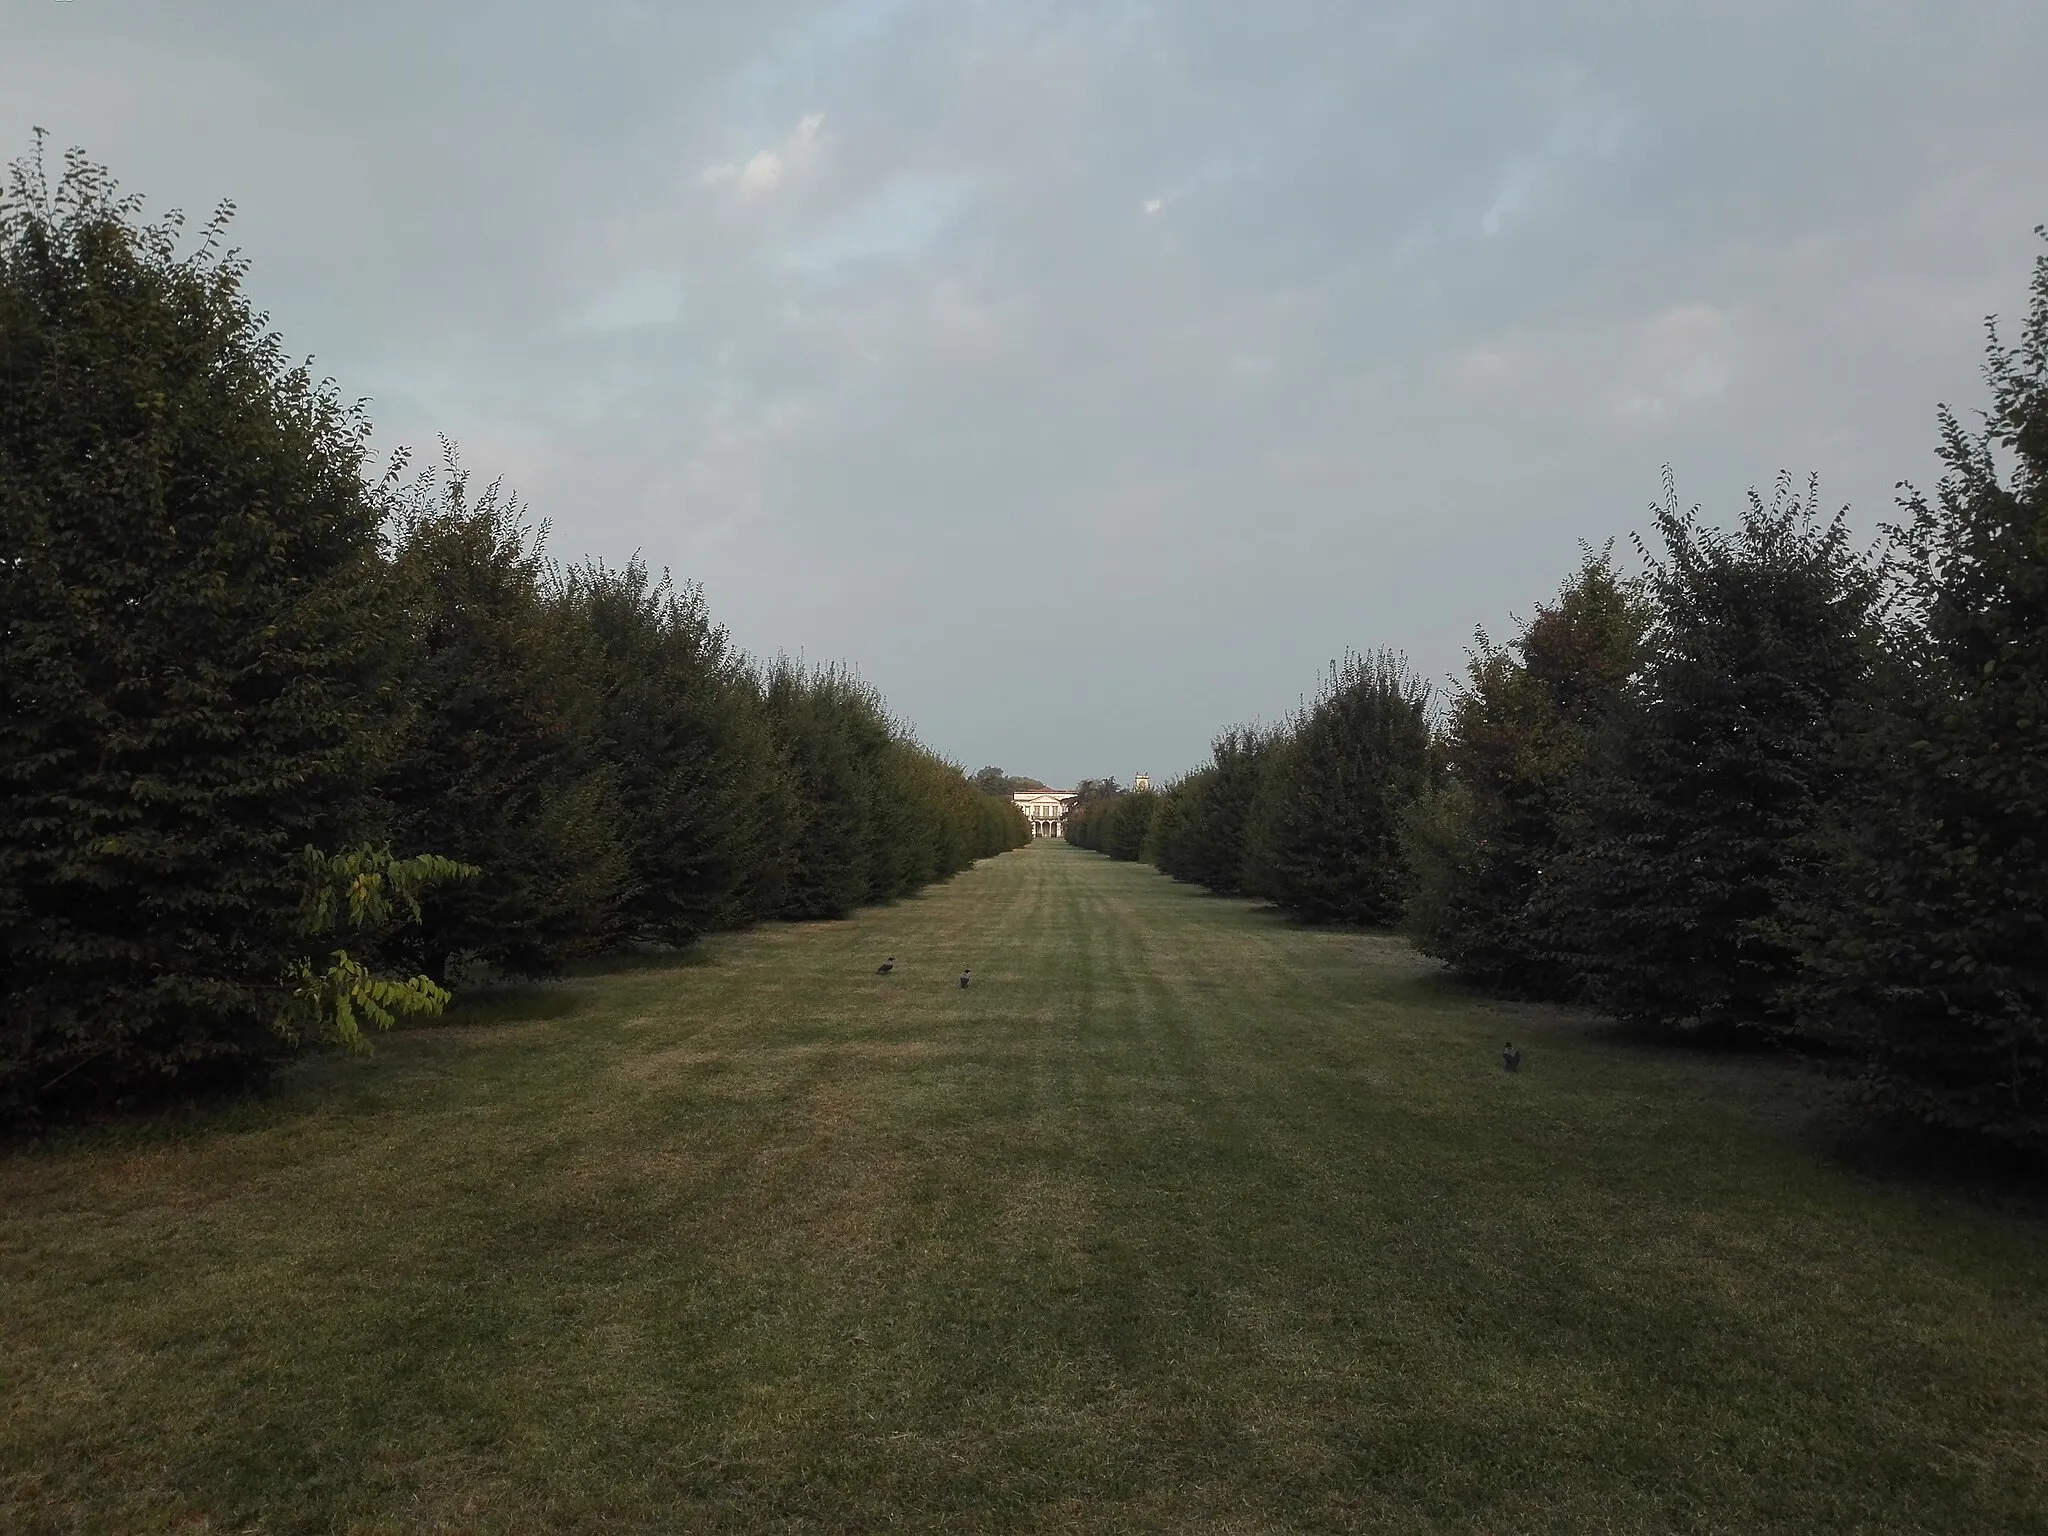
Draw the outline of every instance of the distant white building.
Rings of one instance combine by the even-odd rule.
[[[1145,792],[1150,790],[1150,778],[1148,773],[1140,772],[1134,776],[1133,787],[1133,792]]]
[[[1044,791],[1019,791],[1014,794],[1013,799],[1030,824],[1034,837],[1063,837],[1066,818],[1076,798],[1074,792]]]

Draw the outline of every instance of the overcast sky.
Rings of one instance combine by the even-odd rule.
[[[155,210],[234,201],[255,295],[292,348],[371,405],[381,450],[454,438],[469,469],[515,487],[567,556],[644,557],[698,583],[742,646],[851,663],[941,752],[1055,781],[1192,767],[1222,725],[1282,713],[1345,648],[1396,647],[1437,678],[1457,670],[1475,624],[1502,635],[1576,563],[1576,546],[1641,527],[1664,464],[1715,519],[1782,469],[1821,475],[1823,497],[1874,527],[1901,478],[1932,481],[1935,403],[1978,404],[1984,315],[2019,315],[2048,202],[2048,5],[2036,0],[1509,3],[949,3],[462,4],[420,0],[0,0],[0,148],[26,152],[33,125],[105,162]]]

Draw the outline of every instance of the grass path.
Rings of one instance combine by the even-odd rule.
[[[1812,1128],[1821,1085],[1789,1068],[1629,1048],[1573,1013],[1479,1002],[1445,983],[1394,938],[1311,931],[1060,845],[1040,845],[855,920],[721,937],[690,966],[617,971],[516,994],[383,1043],[373,1061],[315,1061],[262,1105],[0,1157],[0,1530],[39,1531],[1294,1531],[2048,1530],[2048,1217],[2038,1205],[1874,1178],[1833,1163]],[[1497,1069],[1505,1035],[1528,1049],[1520,1077]]]

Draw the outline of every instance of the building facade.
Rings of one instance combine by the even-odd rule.
[[[1046,791],[1018,791],[1012,797],[1032,828],[1033,837],[1064,837],[1066,818],[1076,797],[1072,792]]]

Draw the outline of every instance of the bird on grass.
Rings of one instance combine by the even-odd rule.
[[[1522,1052],[1511,1042],[1506,1042],[1502,1054],[1504,1072],[1513,1073],[1518,1072],[1522,1059]]]
[[[959,984],[962,989],[969,988],[971,980],[971,968],[964,968],[959,979]]]
[[[890,956],[881,964],[877,968],[877,975],[886,975],[892,971],[895,963],[894,957]]]

